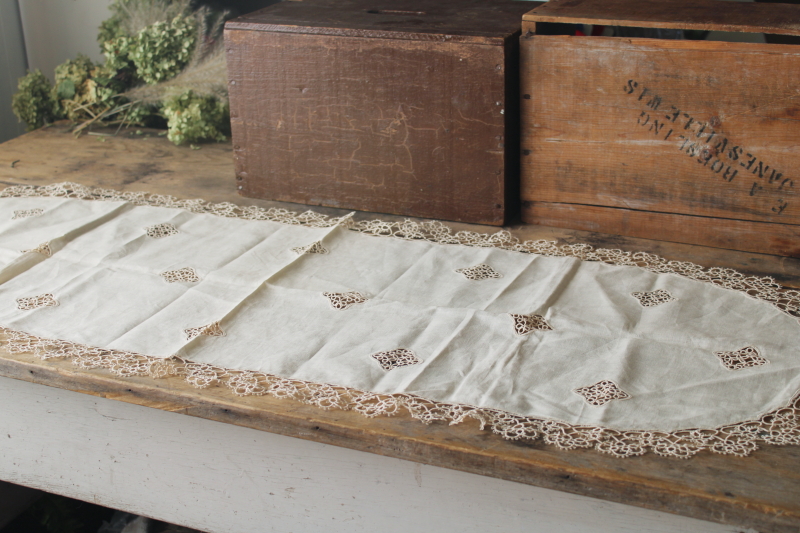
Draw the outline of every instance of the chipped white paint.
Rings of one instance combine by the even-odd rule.
[[[486,477],[336,447],[0,377],[0,403],[3,407],[0,441],[0,479],[212,532],[351,533],[468,532],[651,533],[738,533],[741,529]]]

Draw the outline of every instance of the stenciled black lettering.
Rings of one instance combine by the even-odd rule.
[[[685,124],[684,129],[689,129],[694,122],[694,118],[689,115],[686,113],[684,113],[683,116],[687,118],[688,118],[688,122]]]
[[[677,118],[681,114],[681,110],[680,110],[673,105],[669,107],[674,111],[671,114],[665,115],[665,118],[671,122],[675,122]]]
[[[776,169],[773,168],[770,176],[768,180],[770,184],[771,183],[774,183],[780,180],[782,176],[782,173],[777,172]]]
[[[735,178],[738,173],[738,169],[734,169],[729,165],[728,165],[722,177],[722,179],[728,182],[730,182]]]
[[[659,135],[660,131],[663,127],[665,123],[659,123],[659,119],[654,119],[649,129],[649,131],[654,131],[655,135]]]
[[[650,115],[644,111],[643,110],[637,119],[637,124],[642,124],[640,125],[645,126],[649,123],[650,117]],[[642,117],[646,117],[644,121],[642,121]]]
[[[666,135],[664,139],[665,141],[669,139],[669,138],[673,132],[673,129],[670,129]]]
[[[658,110],[659,107],[662,102],[662,98],[658,95],[654,95],[647,103],[646,105],[650,108],[654,110]]]
[[[720,173],[725,166],[723,162],[719,159],[715,159],[714,163],[711,164],[710,169],[714,172],[718,174]]]
[[[792,179],[786,178],[781,183],[778,188],[779,190],[784,188],[787,182],[788,183],[790,188],[794,186],[794,183]]]
[[[749,195],[754,196],[757,191],[763,189],[763,187],[756,182],[753,182]]]
[[[763,161],[758,161],[758,163],[753,170],[753,174],[757,174],[759,178],[764,178],[764,173],[769,170],[769,166],[764,167]]]
[[[746,153],[747,157],[751,158],[746,166],[744,162],[740,162],[740,165],[748,170],[750,170],[752,166],[755,162],[758,159],[750,153]]]
[[[647,95],[650,91],[648,88],[644,87],[638,99],[638,101],[641,101],[645,95]]]
[[[705,130],[706,126],[704,123],[696,134],[697,137],[700,138]]]
[[[720,154],[724,154],[727,146],[727,139],[723,137],[720,141],[717,142],[716,146],[714,146],[714,150]]]
[[[706,148],[701,150],[698,158],[697,161],[701,163],[705,166],[707,166],[709,162],[713,157],[713,154],[710,150]]]
[[[788,205],[788,202],[787,202],[782,199],[778,199],[779,205],[776,207],[772,207],[772,211],[778,214],[780,214],[785,210]]]
[[[735,146],[731,148],[731,149],[728,153],[728,158],[732,160],[733,161],[737,161],[744,150],[739,146]]]
[[[624,87],[624,91],[628,94],[632,94],[634,91],[638,86],[638,82],[635,81],[631,79],[630,81],[629,79],[626,87]]]

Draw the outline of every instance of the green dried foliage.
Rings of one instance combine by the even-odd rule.
[[[74,60],[70,60],[55,68],[55,86],[53,90],[53,96],[57,99],[67,118],[73,121],[77,122],[91,119],[110,108],[114,107],[119,103],[114,100],[121,88],[114,78],[116,71],[109,69],[105,66],[93,63],[89,58],[81,54]]]
[[[167,99],[161,112],[168,121],[168,139],[177,144],[182,144],[186,142],[194,142],[206,140],[225,141],[229,128],[229,108],[227,103],[212,96],[201,96],[190,90]]]
[[[132,80],[135,75],[136,68],[130,56],[130,52],[134,45],[137,39],[126,36],[121,36],[107,40],[103,44],[103,52],[106,57],[105,67],[109,69],[118,72],[124,72],[128,74],[127,78]]]
[[[157,22],[145,28],[139,32],[128,52],[128,56],[136,67],[136,75],[149,85],[174,77],[185,67],[192,55],[196,41],[197,29],[194,17],[188,16],[178,16],[167,22]]]
[[[19,120],[26,123],[28,131],[33,130],[62,117],[59,105],[52,92],[52,87],[48,79],[37,69],[18,80],[18,92],[12,96],[12,109]]]

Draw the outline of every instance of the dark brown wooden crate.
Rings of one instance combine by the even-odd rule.
[[[442,2],[369,0],[285,2],[227,23],[226,38],[235,162],[239,189],[244,196],[485,224],[502,225],[517,208],[519,163],[518,102],[518,46],[521,15],[532,7],[528,2],[469,0],[450,0]]]
[[[580,0],[547,4],[526,15],[522,40],[523,130],[522,183],[523,221],[773,254],[800,256],[800,65],[800,47],[789,45],[598,37],[535,36],[535,22],[599,23],[629,26],[771,32],[777,34],[800,33],[800,6],[756,4],[726,3],[710,0],[689,3],[616,0]]]

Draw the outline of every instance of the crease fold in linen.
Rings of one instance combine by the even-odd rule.
[[[416,415],[457,421],[472,415],[494,425],[507,421],[501,433],[512,436],[515,423],[527,437],[544,433],[547,442],[570,448],[583,441],[616,455],[634,455],[649,449],[668,455],[687,456],[693,448],[744,454],[758,441],[775,442],[763,429],[745,439],[746,425],[780,408],[791,410],[800,386],[800,324],[796,318],[800,294],[773,288],[772,281],[743,277],[732,271],[700,270],[687,263],[667,263],[652,256],[574,247],[561,250],[548,243],[518,243],[502,232],[492,236],[450,232],[436,223],[363,223],[231,206],[91,190],[68,184],[47,189],[13,188],[0,196],[0,323],[8,330],[55,341],[63,352],[88,350],[101,358],[124,353],[155,369],[159,358],[206,384],[220,372],[237,378],[296,383],[319,392],[330,386],[361,399],[371,394],[413,410],[431,401],[440,414]],[[714,352],[738,350],[752,345],[768,363],[731,371]],[[542,314],[551,328],[518,335],[509,314]],[[386,370],[372,355],[406,349],[414,362]],[[358,292],[368,298],[343,309],[333,308],[323,293]],[[20,310],[16,299],[52,293],[59,305]],[[781,417],[781,443],[800,443],[800,424]],[[167,283],[162,272],[191,267],[199,278]],[[693,429],[720,433],[721,445],[708,436],[681,437],[677,448],[664,442]],[[471,279],[457,271],[484,264],[498,275]],[[55,243],[51,257],[27,251],[45,242]],[[170,223],[172,230],[153,238],[147,228]],[[297,253],[319,241],[328,253]],[[655,291],[662,297],[645,303],[634,295]],[[581,393],[594,387],[601,392],[590,400]],[[594,437],[569,437],[570,432],[590,432]],[[39,213],[14,219],[15,211]]]

